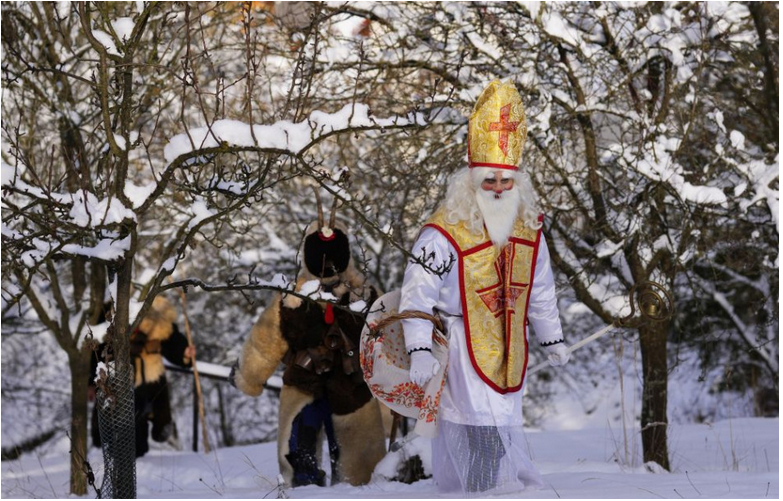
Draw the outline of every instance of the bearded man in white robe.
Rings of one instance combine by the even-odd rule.
[[[399,311],[419,311],[440,316],[448,337],[448,372],[440,401],[438,435],[433,441],[433,476],[441,491],[498,493],[543,487],[543,480],[530,461],[523,432],[522,396],[528,360],[528,322],[554,367],[565,364],[569,357],[560,322],[548,249],[541,230],[543,221],[529,179],[518,170],[527,129],[521,99],[513,84],[494,81],[481,93],[469,121],[468,144],[469,167],[453,176],[445,200],[424,227],[412,249],[428,257],[427,267],[412,261],[406,268]],[[411,357],[410,380],[423,387],[439,368],[439,363],[432,355],[432,325],[428,320],[410,319],[402,320],[406,349]],[[452,262],[445,274],[432,271]]]

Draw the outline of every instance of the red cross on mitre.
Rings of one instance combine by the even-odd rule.
[[[500,131],[498,145],[504,155],[508,155],[509,132],[515,132],[520,122],[509,122],[510,116],[511,105],[510,103],[500,108],[500,121],[496,122],[490,123],[489,128],[490,131]]]

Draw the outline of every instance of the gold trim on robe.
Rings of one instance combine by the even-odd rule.
[[[541,230],[530,229],[518,218],[508,244],[500,251],[489,238],[485,228],[480,236],[469,231],[464,222],[453,224],[447,223],[442,210],[435,213],[425,226],[433,227],[442,233],[457,251],[462,307],[467,346],[472,365],[482,380],[499,393],[510,393],[522,389],[528,358],[528,345],[526,332],[529,297],[533,280]]]

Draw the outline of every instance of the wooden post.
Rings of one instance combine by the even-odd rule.
[[[200,380],[197,367],[195,356],[192,357],[192,369],[194,377],[194,381],[198,403],[198,408],[202,431],[204,447],[204,452],[209,453],[211,449],[208,437]],[[183,289],[179,290],[182,305],[185,329],[187,339],[189,346],[194,346],[192,338],[188,315],[187,314],[187,300]]]

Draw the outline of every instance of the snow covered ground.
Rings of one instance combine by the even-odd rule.
[[[628,436],[637,438],[625,448],[622,429],[598,428],[555,431],[528,431],[528,437],[534,461],[549,487],[540,491],[519,493],[507,497],[536,499],[572,498],[595,499],[645,498],[779,498],[779,419],[741,418],[706,424],[671,425],[669,433],[672,472],[652,471],[639,463],[638,430],[628,430]],[[379,474],[370,485],[359,487],[344,485],[322,488],[311,486],[281,491],[277,486],[277,469],[275,443],[217,449],[209,455],[163,449],[155,443],[151,452],[137,462],[138,498],[276,498],[281,495],[297,498],[442,498],[431,479],[408,485],[383,479]],[[2,498],[67,498],[69,465],[67,443],[61,441],[47,451],[23,455],[20,459],[2,462]],[[100,482],[102,462],[100,452],[93,448],[88,455]],[[392,458],[388,457],[375,472],[382,472]],[[425,445],[416,440],[410,446],[417,448]],[[432,459],[425,456],[425,464]]]

